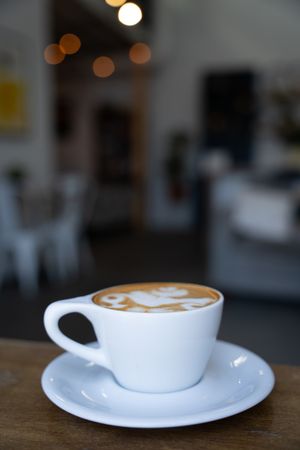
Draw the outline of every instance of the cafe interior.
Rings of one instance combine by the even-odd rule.
[[[300,365],[300,355],[295,346],[299,342],[300,282],[300,52],[300,5],[295,0],[209,0],[133,0],[1,0],[0,8],[0,337],[38,341],[49,340],[43,325],[43,313],[48,304],[57,300],[81,296],[111,286],[127,283],[158,281],[188,282],[212,286],[225,294],[225,304],[219,338],[245,346],[272,363]],[[65,333],[82,342],[96,340],[90,323],[79,314],[70,314],[60,323]]]

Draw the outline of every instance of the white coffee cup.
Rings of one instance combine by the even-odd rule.
[[[199,382],[203,375],[215,343],[221,319],[224,299],[221,293],[215,290],[219,299],[212,304],[191,310],[176,312],[164,312],[160,314],[141,312],[122,311],[103,307],[92,302],[93,294],[66,300],[58,301],[49,305],[45,312],[44,323],[48,334],[53,341],[66,350],[78,356],[95,363],[111,371],[120,385],[130,390],[153,393],[165,393],[185,389]],[[65,315],[74,312],[83,314],[92,324],[99,344],[99,348],[92,348],[76,342],[63,334],[60,330],[58,324],[60,318]]]

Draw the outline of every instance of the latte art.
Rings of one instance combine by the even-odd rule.
[[[123,311],[156,313],[188,311],[207,306],[216,302],[219,298],[219,294],[212,289],[202,286],[192,284],[178,283],[146,283],[144,284],[138,284],[119,286],[101,291],[93,297],[93,302],[100,306],[107,308]]]

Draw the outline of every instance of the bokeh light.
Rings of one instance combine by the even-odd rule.
[[[136,64],[144,64],[148,62],[151,58],[151,50],[147,44],[143,43],[136,43],[130,48],[129,53],[129,57],[132,62]]]
[[[131,26],[135,25],[141,21],[142,17],[142,12],[139,6],[134,3],[130,2],[126,3],[122,6],[121,7],[118,12],[118,18],[121,23],[127,26]]]
[[[61,48],[63,53],[71,55],[71,54],[75,54],[79,50],[81,46],[81,42],[78,36],[74,34],[68,33],[62,36],[59,42],[59,44]]]
[[[114,63],[111,58],[105,56],[101,56],[97,58],[96,58],[93,63],[93,71],[96,76],[102,78],[106,78],[112,75],[115,70],[115,66]]]
[[[50,44],[45,48],[44,53],[44,57],[45,61],[49,64],[55,65],[60,63],[65,59],[65,55],[62,50],[58,44]]]
[[[110,6],[115,7],[119,7],[125,3],[127,1],[125,0],[105,0],[106,3]]]

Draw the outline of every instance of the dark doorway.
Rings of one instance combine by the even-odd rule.
[[[255,90],[256,75],[252,72],[247,70],[238,71],[220,72],[210,73],[205,76],[204,83],[203,110],[203,145],[206,150],[215,149],[222,149],[227,151],[235,166],[244,166],[251,163],[255,126],[257,115],[257,102]]]

